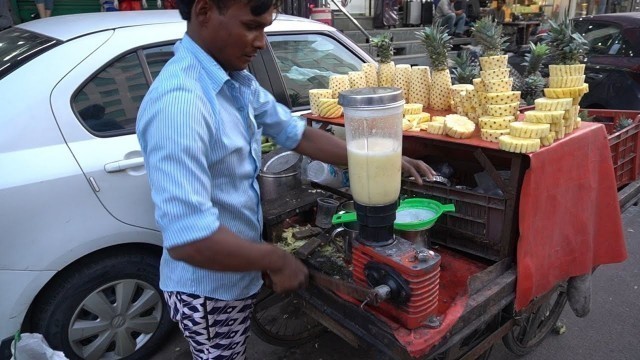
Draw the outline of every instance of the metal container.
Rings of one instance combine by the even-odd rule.
[[[260,171],[258,178],[262,200],[270,200],[284,196],[291,191],[299,188],[302,184],[300,174],[300,155],[291,151],[287,151],[282,153],[277,153],[267,161]]]

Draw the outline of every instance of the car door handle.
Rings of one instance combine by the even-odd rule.
[[[139,157],[135,158],[117,161],[105,164],[104,168],[107,173],[112,173],[117,172],[136,167],[143,166],[144,164],[144,157]]]

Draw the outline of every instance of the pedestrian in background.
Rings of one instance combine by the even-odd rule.
[[[269,136],[281,146],[318,160],[337,165],[347,165],[346,145],[344,141],[324,131],[310,127],[273,98],[246,69],[258,52],[266,47],[265,28],[272,23],[279,0],[179,0],[178,4],[181,17],[187,21],[187,32],[174,48],[174,56],[163,68],[151,86],[141,105],[136,124],[155,207],[155,216],[163,238],[163,252],[160,268],[160,282],[172,319],[177,322],[189,344],[194,359],[244,359],[251,315],[255,298],[262,285],[261,273],[268,274],[275,292],[284,293],[306,286],[308,275],[305,265],[289,253],[261,239],[263,224],[260,193],[257,177],[261,164],[261,135]],[[434,176],[433,170],[421,161],[403,158],[403,169],[417,179]]]
[[[54,2],[54,0],[35,0],[35,2],[39,17],[42,18],[50,17],[52,13]]]
[[[435,14],[436,19],[441,19],[441,24],[446,25],[449,35],[457,37],[464,37],[463,33],[465,27],[466,17],[464,9],[456,10],[454,8],[454,4],[457,0],[441,0],[436,7]]]
[[[497,0],[496,4],[496,8],[491,8],[489,12],[490,19],[498,23],[503,23],[505,20],[505,11],[503,7],[504,5],[504,0]]]

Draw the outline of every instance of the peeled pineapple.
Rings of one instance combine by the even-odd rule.
[[[540,147],[541,143],[540,138],[532,139],[516,137],[511,135],[503,135],[499,137],[499,148],[505,151],[517,153],[528,153],[538,151]]]
[[[377,66],[377,64],[373,63],[363,63],[361,69],[361,71],[365,74],[366,86],[369,87],[377,87],[378,85]]]
[[[531,110],[524,113],[526,122],[550,124],[551,123],[558,123],[562,121],[565,111],[549,111]]]
[[[332,89],[310,89],[309,92],[310,109],[313,115],[319,115],[319,100],[322,99],[332,98]]]
[[[362,88],[367,87],[366,76],[365,78],[365,73],[361,71],[351,71],[347,73],[349,79],[350,87],[351,88]]]
[[[513,84],[513,78],[506,78],[508,79],[503,79],[487,81],[483,80],[487,93],[495,93],[506,92],[511,91]]]
[[[411,81],[408,101],[411,103],[420,103],[425,107],[429,107],[429,101],[431,85],[431,79],[430,68],[427,66],[413,66],[411,69]]]
[[[403,111],[403,115],[408,115],[419,114],[422,112],[423,108],[422,104],[414,103],[405,103],[404,106]]]
[[[481,129],[490,129],[494,130],[503,129],[509,129],[509,124],[515,119],[514,116],[503,116],[499,117],[489,116],[483,116],[479,118],[479,125]]]
[[[535,110],[547,111],[564,110],[562,111],[569,109],[572,105],[572,98],[562,98],[554,99],[543,97],[545,98],[541,98],[535,99]]]
[[[342,106],[338,105],[338,99],[320,99],[318,103],[318,108],[319,116],[327,118],[336,118],[341,116],[343,112]]]
[[[476,126],[473,122],[466,117],[460,115],[454,114],[449,115],[445,116],[445,126],[444,130],[447,135],[454,138],[469,138],[471,137]]]
[[[548,135],[550,131],[550,124],[543,124],[523,122],[514,122],[510,124],[510,134],[516,137],[525,138],[537,138],[539,139]]]
[[[340,92],[350,89],[350,83],[348,75],[333,75],[329,77],[329,87],[332,91],[332,98],[337,99]]]
[[[491,142],[499,142],[499,137],[503,135],[508,135],[510,131],[509,129],[481,129],[481,136],[482,140],[488,141]]]
[[[434,121],[426,123],[427,127],[427,132],[433,134],[440,135],[444,135],[444,132],[445,126],[444,122],[437,122]]]
[[[486,93],[486,101],[488,105],[500,105],[514,103],[520,101],[521,93],[520,91],[508,91],[508,92]]]

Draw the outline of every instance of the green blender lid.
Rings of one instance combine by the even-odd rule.
[[[447,212],[455,211],[455,206],[452,204],[445,205],[433,200],[421,198],[412,198],[401,201],[396,212],[396,219],[394,223],[394,229],[404,231],[416,231],[428,229],[432,227],[442,213]],[[349,212],[347,213],[340,213],[333,216],[332,223],[335,224],[353,222],[357,220],[357,216],[355,212]]]

